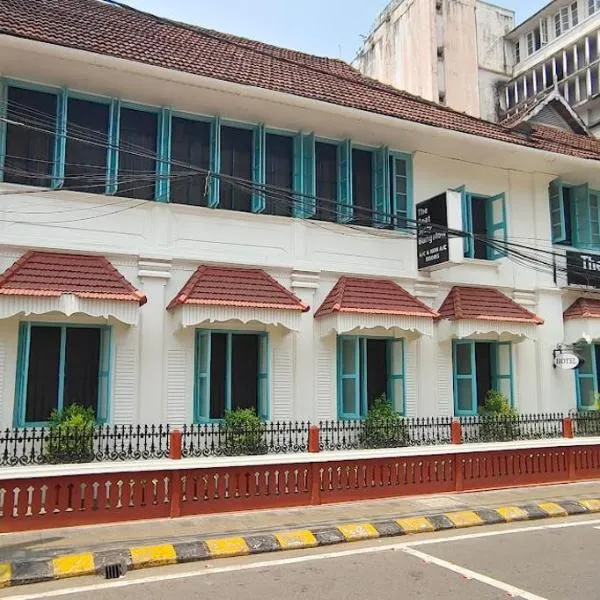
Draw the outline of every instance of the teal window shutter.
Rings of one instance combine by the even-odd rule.
[[[4,164],[6,152],[6,130],[7,124],[5,120],[7,112],[8,96],[8,87],[4,81],[0,78],[0,181],[3,181]]]
[[[110,106],[109,145],[107,159],[107,178],[106,193],[110,195],[116,194],[118,190],[118,177],[120,121],[120,101],[117,99],[112,99]]]
[[[460,416],[473,415],[477,414],[477,393],[476,376],[475,353],[475,342],[471,340],[455,340],[453,343],[453,369],[454,391],[454,403],[455,415]]]
[[[208,193],[207,206],[211,208],[215,208],[219,206],[220,183],[218,176],[220,169],[220,146],[221,128],[220,117],[216,117],[211,123],[210,140],[210,169],[211,177],[209,177],[207,183]]]
[[[295,192],[292,207],[292,215],[297,218],[304,218],[305,210],[305,200],[303,196],[304,182],[304,139],[302,133],[297,133],[294,138],[293,149],[293,191]]]
[[[408,224],[408,219],[412,211],[412,156],[406,155],[401,157],[397,155],[393,155],[390,161],[390,166],[392,173],[390,179],[390,195],[392,204],[391,209],[394,216],[394,227],[397,229],[406,229]]]
[[[575,370],[577,398],[577,406],[579,410],[595,410],[597,389],[597,363],[596,358],[595,345],[591,344],[587,344],[578,349],[584,361],[579,368]]]
[[[563,243],[567,241],[565,213],[563,194],[563,185],[560,179],[554,179],[549,185],[549,197],[551,224],[552,243]]]
[[[461,194],[462,222],[463,232],[467,234],[463,239],[464,251],[464,257],[473,257],[474,247],[472,235],[472,217],[470,196],[466,191],[465,185],[452,189]]]
[[[211,355],[211,337],[210,332],[198,330],[196,334],[195,368],[196,376],[195,380],[194,403],[194,422],[208,419],[210,415],[210,377]]]
[[[266,134],[264,124],[260,124],[253,130],[253,154],[252,158],[253,162],[252,174],[253,180],[252,211],[256,213],[263,213],[266,207],[265,184],[266,158]]]
[[[388,341],[388,367],[389,371],[388,394],[388,398],[392,403],[395,410],[401,414],[405,414],[405,358],[404,354],[405,348],[403,339],[394,339]]]
[[[25,413],[27,393],[28,366],[29,360],[30,332],[30,324],[26,322],[19,324],[18,352],[15,388],[15,402],[13,418],[13,427],[23,427],[25,424]]]
[[[259,336],[258,371],[258,413],[261,419],[265,421],[269,419],[270,415],[269,406],[269,347],[267,334],[263,334]]]
[[[170,181],[171,167],[170,163],[171,155],[171,132],[172,118],[171,111],[166,108],[162,108],[158,116],[157,157],[157,170],[158,180],[155,189],[155,200],[162,202],[168,202],[170,194]]]
[[[488,221],[488,233],[495,243],[494,247],[488,247],[488,252],[490,259],[494,260],[503,257],[507,256],[507,226],[506,209],[505,194],[503,193],[488,199],[488,209],[487,213]]]
[[[592,241],[590,215],[589,188],[587,184],[576,186],[570,188],[575,227],[574,236],[574,245],[583,248],[588,248],[592,246]]]
[[[360,390],[360,377],[359,377],[361,357],[359,337],[339,336],[337,344],[338,391],[338,412],[339,418],[359,418],[360,414],[361,395]]]
[[[304,209],[303,218],[312,218],[316,213],[316,175],[315,152],[315,138],[313,132],[302,136],[303,141],[302,148],[303,184],[302,191],[304,195],[303,200]]]
[[[512,359],[512,346],[511,342],[498,342],[492,345],[492,386],[494,390],[502,394],[508,399],[511,406],[514,406],[514,389]]]
[[[99,373],[98,402],[97,421],[102,424],[108,423],[110,419],[111,372],[111,366],[112,362],[111,357],[111,327],[103,327],[101,331],[100,354]]]
[[[54,159],[52,181],[52,185],[53,189],[60,189],[63,185],[64,181],[65,165],[66,140],[67,130],[67,115],[68,97],[66,87],[58,94],[57,103],[56,130],[54,140]]]
[[[590,190],[589,195],[590,224],[591,234],[591,247],[597,250],[600,246],[600,192]]]
[[[389,173],[389,149],[386,147],[381,147],[374,155],[375,168],[374,171],[374,209],[373,222],[376,227],[384,227],[390,224],[391,220],[391,209],[389,184],[390,180]]]
[[[339,171],[338,184],[339,186],[337,219],[339,223],[347,223],[351,221],[353,217],[352,184],[352,149],[350,140],[345,140],[339,144],[339,151],[338,155],[339,159]]]

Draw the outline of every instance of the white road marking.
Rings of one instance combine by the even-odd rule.
[[[231,565],[222,567],[214,567],[205,562],[201,568],[198,564],[195,570],[178,573],[164,574],[133,579],[122,579],[76,587],[3,597],[12,600],[36,600],[46,598],[53,598],[70,595],[140,585],[144,585],[168,581],[181,580],[208,575],[251,570],[330,559],[341,558],[364,554],[372,554],[389,551],[405,551],[414,547],[502,535],[506,535],[572,527],[600,525],[600,519],[525,527],[496,531],[490,531],[452,536],[436,539],[420,540],[338,551],[312,555],[307,555]],[[540,599],[535,596],[531,596],[525,600]]]
[[[494,579],[485,575],[460,566],[445,560],[430,555],[409,547],[405,547],[403,552],[424,561],[429,564],[434,564],[442,568],[452,571],[469,579],[475,580],[505,592],[511,596],[520,598],[523,600],[548,600],[548,599],[537,595],[507,583]]]

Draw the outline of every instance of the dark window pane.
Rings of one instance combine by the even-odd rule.
[[[265,180],[267,185],[283,188],[289,191],[279,193],[272,191],[266,195],[266,206],[265,213],[273,215],[292,216],[292,200],[285,197],[290,196],[293,186],[293,152],[294,146],[292,137],[272,134],[266,134],[266,175]]]
[[[483,259],[488,259],[488,246],[484,238],[488,236],[487,225],[487,220],[489,204],[489,200],[486,198],[472,197],[471,201],[472,219],[473,229],[472,233],[477,236],[474,240],[474,258]]]
[[[375,400],[384,394],[387,396],[388,378],[388,355],[387,351],[388,345],[388,341],[384,339],[366,339],[367,349],[367,405],[371,406]]]
[[[258,363],[259,341],[258,336],[254,335],[234,334],[231,339],[232,343],[231,387],[232,393],[232,409],[239,408],[254,408],[258,413]]]
[[[224,417],[225,411],[225,403],[226,391],[225,387],[226,381],[226,372],[227,338],[226,334],[221,334],[215,333],[211,335],[211,354],[210,377],[210,404],[209,417],[212,419],[219,419]]]
[[[480,409],[484,404],[487,393],[492,389],[492,345],[489,343],[475,343],[475,350],[476,374],[477,400],[477,404]]]
[[[77,189],[97,193],[104,193],[106,188],[107,152],[109,121],[109,106],[105,104],[83,100],[70,98],[68,102],[67,119],[67,131],[64,187],[68,189]]]
[[[155,196],[157,136],[157,113],[125,108],[120,112],[119,162],[118,175],[118,195],[128,197],[149,200],[153,200]]]
[[[336,210],[336,206],[338,195],[338,173],[337,156],[338,150],[337,145],[327,143],[315,142],[316,180],[316,193],[317,199],[315,219],[323,221],[336,222],[337,218]]]
[[[54,133],[56,129],[57,95],[24,89],[9,87],[8,92],[7,118],[9,122],[6,128],[6,152],[4,168],[4,182],[50,187],[53,164]],[[11,120],[22,125],[14,124],[10,122]]]
[[[74,404],[93,408],[97,413],[98,401],[100,346],[101,332],[100,328],[67,328],[66,333],[65,362],[65,374],[63,407]]]
[[[352,149],[352,189],[354,212],[353,224],[372,226],[372,195],[373,191],[372,166],[372,152],[362,150]]]
[[[49,420],[52,409],[58,408],[58,391],[61,331],[60,327],[48,327],[32,326],[30,336],[29,362],[28,367],[26,406],[25,418],[26,422],[41,422]]]
[[[253,134],[251,130],[223,126],[221,130],[221,142],[220,173],[240,178],[243,182],[231,182],[221,177],[220,184],[220,200],[219,207],[224,209],[251,212],[251,200],[252,160]]]
[[[171,166],[170,197],[171,202],[201,206],[207,206],[206,189],[206,176],[186,169],[182,164],[188,165],[205,171],[209,171],[210,157],[210,124],[205,122],[186,119],[176,117],[172,119],[172,131],[171,144],[173,165]]]

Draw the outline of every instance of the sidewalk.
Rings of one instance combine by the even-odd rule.
[[[574,483],[477,492],[407,497],[298,508],[242,512],[171,519],[166,519],[26,532],[0,534],[0,563],[49,559],[60,555],[111,550],[127,550],[132,547],[162,544],[184,544],[206,539],[267,534],[284,530],[323,528],[351,523],[387,521],[421,515],[435,516],[458,511],[469,511],[510,506],[526,506],[552,501],[563,502],[600,498],[600,481]]]

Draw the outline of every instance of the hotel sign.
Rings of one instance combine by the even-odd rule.
[[[573,285],[582,286],[600,289],[600,255],[568,251],[566,252],[567,270],[567,285]]]

